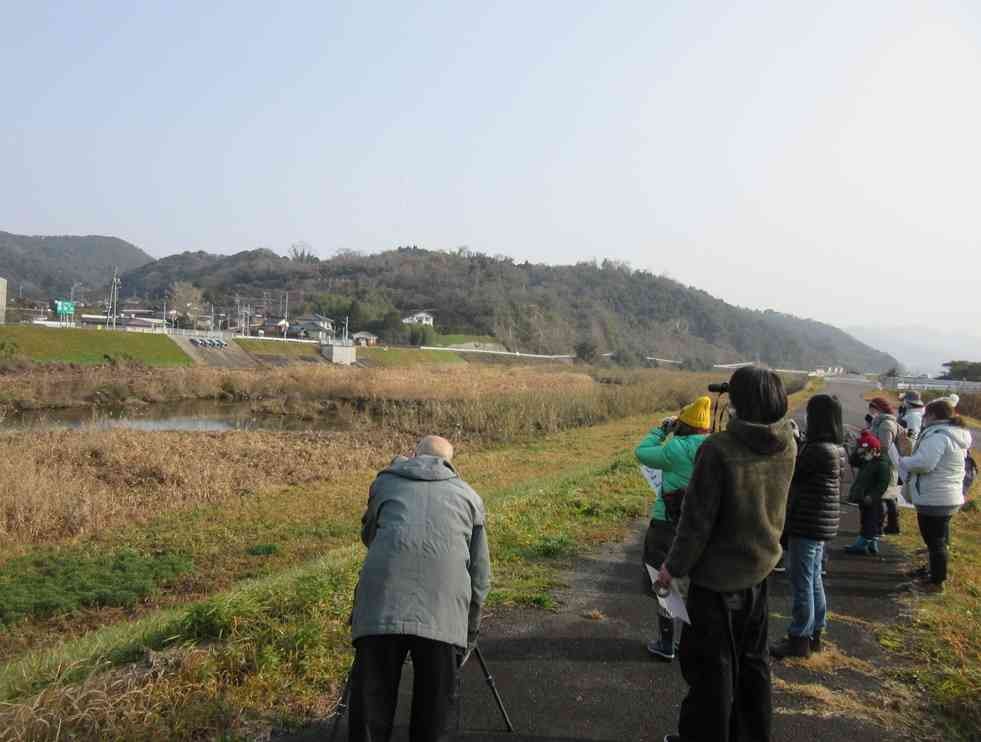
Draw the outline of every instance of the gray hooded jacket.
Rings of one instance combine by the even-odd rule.
[[[397,457],[388,468],[382,471],[371,486],[367,510],[362,519],[362,540],[369,549],[357,586],[352,621],[352,640],[371,635],[412,635],[464,647],[479,628],[481,608],[490,586],[490,562],[485,530],[485,513],[482,499],[460,478],[450,463],[439,457],[422,455],[411,458]]]

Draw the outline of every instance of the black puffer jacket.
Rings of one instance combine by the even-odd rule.
[[[830,442],[805,443],[800,450],[791,487],[787,513],[786,533],[791,537],[805,538],[820,541],[830,541],[837,535],[839,523],[841,468],[840,447]]]

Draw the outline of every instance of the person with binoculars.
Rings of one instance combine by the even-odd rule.
[[[681,514],[682,501],[693,470],[696,453],[708,434],[711,426],[711,399],[704,395],[683,408],[677,417],[668,417],[650,431],[635,451],[636,458],[642,465],[663,471],[662,487],[651,508],[651,518],[644,543],[644,562],[656,570],[661,567],[674,538],[676,526]],[[659,637],[647,643],[648,652],[657,659],[669,662],[673,661],[680,636],[680,623],[658,607]],[[677,585],[683,598],[687,593],[687,580],[681,579]],[[644,579],[648,580],[645,568]]]

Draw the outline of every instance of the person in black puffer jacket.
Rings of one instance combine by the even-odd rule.
[[[824,544],[837,536],[839,523],[841,468],[840,448],[843,442],[842,408],[838,400],[830,395],[817,395],[808,402],[806,443],[799,450],[787,510],[786,531],[790,539],[786,563],[792,590],[792,619],[787,638],[771,649],[771,655],[778,659],[788,656],[806,657],[813,651],[821,651],[821,635],[825,627],[827,608],[821,572]]]

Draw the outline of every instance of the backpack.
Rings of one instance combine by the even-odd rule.
[[[978,466],[970,452],[967,452],[965,460],[965,475],[963,483],[963,490],[964,496],[968,494],[972,486],[977,474]]]

